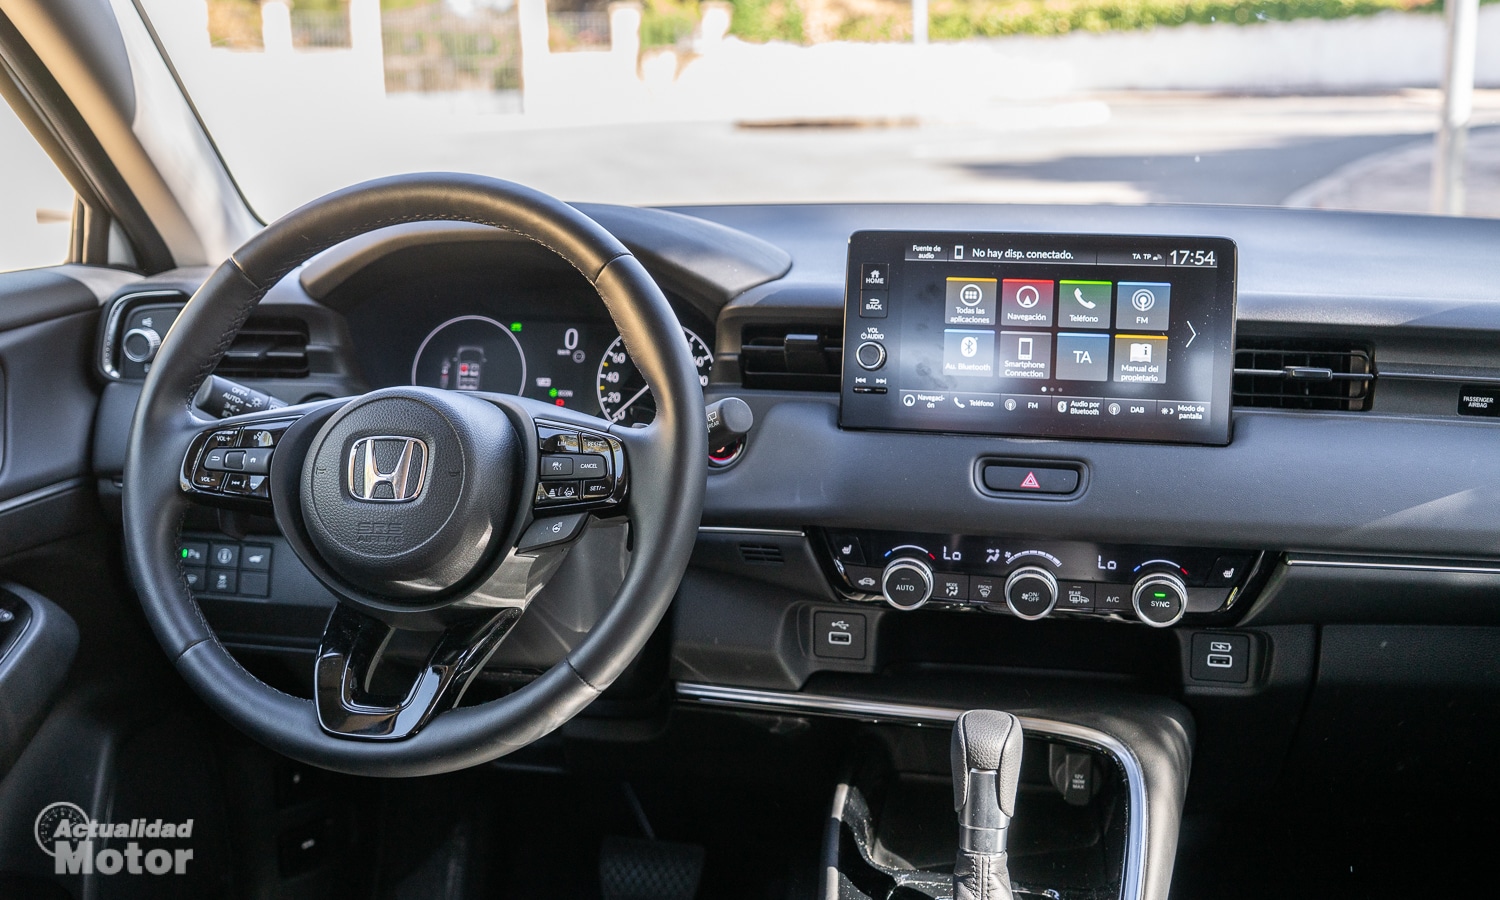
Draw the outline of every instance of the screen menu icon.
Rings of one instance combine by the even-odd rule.
[[[1114,338],[1114,380],[1121,383],[1166,384],[1168,339],[1164,336],[1156,335],[1116,334]]]
[[[1112,281],[1077,281],[1063,280],[1058,283],[1058,325],[1063,328],[1105,330],[1109,329],[1112,318]]]
[[[1169,326],[1171,285],[1167,283],[1141,282],[1120,282],[1118,293],[1119,301],[1115,326],[1123,330],[1167,331]]]
[[[945,375],[989,378],[995,375],[995,335],[993,331],[957,329],[946,329],[944,333],[943,371]]]
[[[994,326],[996,322],[996,296],[998,281],[994,278],[962,278],[948,277],[946,283],[945,324],[969,326]]]
[[[1056,378],[1060,380],[1105,382],[1110,379],[1109,354],[1109,334],[1082,334],[1060,333],[1057,338]]]
[[[1050,280],[1018,279],[1005,279],[1001,284],[1001,326],[1044,328],[1052,327],[1054,307],[1054,282]]]
[[[1001,378],[1044,380],[1051,377],[1052,350],[1052,336],[1047,333],[1031,332],[1001,331]]]

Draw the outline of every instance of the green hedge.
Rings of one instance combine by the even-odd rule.
[[[1242,24],[1310,18],[1331,19],[1370,15],[1387,11],[1441,11],[1441,0],[1250,0],[1072,0],[1068,2],[1045,0],[941,0],[934,4],[929,28],[933,39],[946,40],[1026,34],[1052,35],[1078,31],[1101,32],[1188,24],[1233,23]]]
[[[1077,31],[1099,32],[1214,23],[1250,24],[1311,18],[1336,19],[1395,11],[1441,12],[1443,0],[931,0],[929,32],[934,41],[1015,35],[1054,35]],[[731,0],[734,9],[731,33],[749,42],[773,41],[806,42],[804,6],[821,0]],[[899,41],[911,38],[909,4],[889,4],[883,13],[846,16],[836,27],[837,39],[854,41]],[[655,0],[663,6],[678,0]],[[1480,0],[1490,4],[1500,0]]]

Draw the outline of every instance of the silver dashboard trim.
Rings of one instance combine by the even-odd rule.
[[[1342,560],[1290,557],[1285,560],[1288,567],[1384,570],[1424,572],[1455,574],[1473,574],[1500,575],[1500,565],[1488,566],[1467,564],[1413,563],[1378,561]]]
[[[964,710],[944,707],[861,700],[822,695],[743,688],[685,682],[678,682],[675,689],[679,699],[711,706],[752,710],[779,710],[862,720],[946,725],[956,720]],[[1063,738],[1107,752],[1117,759],[1125,771],[1129,801],[1127,843],[1121,900],[1141,900],[1144,894],[1149,807],[1143,771],[1135,754],[1127,745],[1111,735],[1093,728],[1050,719],[1019,716],[1023,729],[1030,732]]]
[[[766,535],[771,536],[803,538],[806,534],[800,530],[790,529],[756,528],[724,526],[699,526],[698,533],[719,534]]]

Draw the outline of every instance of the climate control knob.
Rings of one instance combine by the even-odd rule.
[[[1029,566],[1017,569],[1007,577],[1004,589],[1005,603],[1012,613],[1023,619],[1034,620],[1047,616],[1054,608],[1058,598],[1058,583],[1052,572],[1039,567]]]
[[[912,610],[921,606],[930,599],[933,587],[933,574],[929,565],[920,559],[899,558],[886,565],[882,579],[882,594],[891,606],[900,610]]]
[[[1159,572],[1144,575],[1135,583],[1132,599],[1134,608],[1141,621],[1153,627],[1168,627],[1178,622],[1187,610],[1187,588],[1181,578],[1171,573]]]

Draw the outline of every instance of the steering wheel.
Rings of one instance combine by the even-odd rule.
[[[318,199],[268,226],[216,269],[175,320],[146,379],[129,434],[123,493],[123,526],[131,576],[154,634],[187,682],[217,712],[260,743],[304,763],[358,775],[405,776],[439,773],[484,763],[535,741],[574,717],[619,676],[662,620],[685,570],[701,513],[707,453],[702,391],[678,322],[658,287],[622,244],[590,218],[556,199],[508,182],[473,175],[425,174],[373,180]],[[404,387],[210,421],[191,401],[266,291],[308,258],[340,242],[380,227],[426,220],[467,221],[502,229],[546,246],[578,270],[597,290],[656,400],[657,417],[647,428],[624,428],[598,418],[513,396]],[[195,503],[271,514],[299,560],[337,597],[316,658],[313,702],[271,688],[241,667],[217,639],[188,587],[178,549],[184,517]],[[615,599],[579,646],[541,676],[500,700],[460,707],[465,690],[566,555],[569,538],[593,516],[627,516],[631,533],[631,558]],[[403,631],[426,632],[433,649],[405,695],[376,696],[371,681],[393,638]]]

